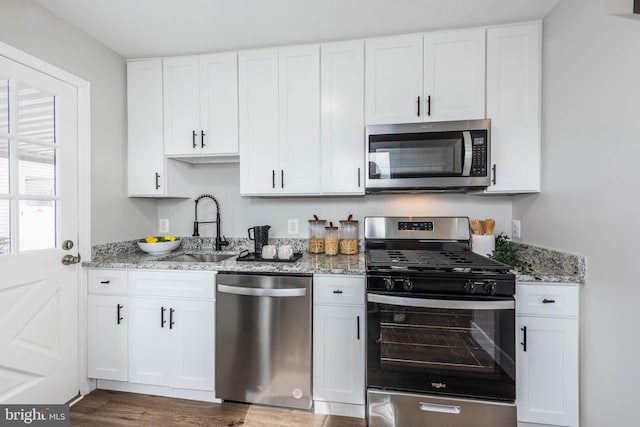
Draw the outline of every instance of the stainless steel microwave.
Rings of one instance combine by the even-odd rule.
[[[478,191],[487,187],[490,182],[490,119],[474,120],[386,125],[371,125],[366,127],[366,138],[367,160],[365,187],[368,193],[381,192]]]

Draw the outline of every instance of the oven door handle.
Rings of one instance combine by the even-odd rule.
[[[458,300],[430,299],[418,298],[409,298],[367,293],[367,300],[370,302],[403,306],[429,308],[454,309],[483,310],[502,310],[515,309],[515,301],[511,299],[507,300],[472,300],[474,301]]]
[[[464,149],[464,160],[463,165],[462,176],[470,176],[471,167],[472,161],[472,146],[471,135],[469,131],[463,131]]]

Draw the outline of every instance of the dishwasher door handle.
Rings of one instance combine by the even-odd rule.
[[[218,292],[232,294],[250,296],[282,297],[294,297],[305,296],[307,291],[306,288],[297,288],[277,289],[253,288],[233,286],[218,284]]]

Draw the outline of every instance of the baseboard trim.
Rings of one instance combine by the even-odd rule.
[[[216,403],[222,403],[222,399],[216,399],[214,391],[207,391],[183,389],[151,385],[139,384],[118,381],[106,380],[97,380],[97,388],[107,390],[120,391],[151,395],[209,402]]]
[[[365,405],[346,404],[344,403],[333,402],[314,400],[314,413],[318,414],[331,415],[344,416],[365,419]]]

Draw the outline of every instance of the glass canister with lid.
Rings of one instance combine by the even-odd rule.
[[[319,219],[317,215],[314,215],[314,219],[309,220],[309,230],[308,249],[310,253],[315,254],[320,254],[325,252],[325,232],[326,220]]]
[[[326,232],[325,241],[325,253],[328,255],[337,255],[338,253],[339,242],[338,233],[338,227],[334,226],[331,221],[329,226],[325,227]]]
[[[340,220],[339,241],[339,245],[340,253],[348,255],[357,254],[359,244],[358,239],[359,225],[359,221],[355,220],[352,220],[353,215],[349,215],[348,220]]]

